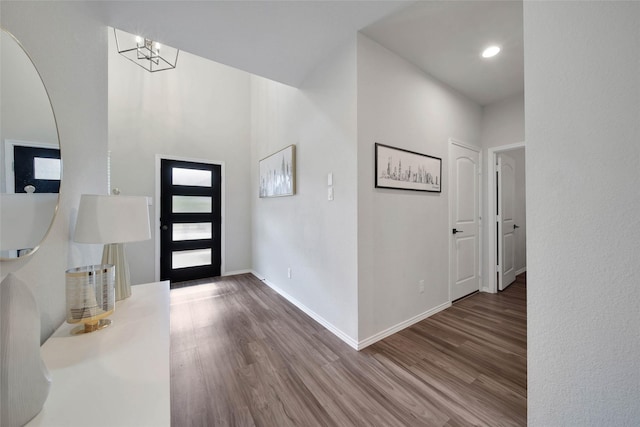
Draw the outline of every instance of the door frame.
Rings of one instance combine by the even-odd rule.
[[[452,300],[451,296],[452,282],[454,275],[453,271],[454,265],[452,254],[454,240],[451,233],[453,226],[452,222],[453,202],[451,195],[452,170],[451,166],[452,156],[452,148],[454,145],[477,152],[478,154],[478,169],[477,173],[478,179],[477,183],[478,187],[478,205],[477,209],[478,221],[478,274],[479,282],[478,291],[482,290],[483,277],[482,273],[483,245],[483,221],[482,217],[483,207],[482,181],[483,171],[483,153],[481,147],[463,142],[450,137],[448,140],[448,160],[447,164],[448,172],[447,195],[449,200],[448,205],[448,230],[447,228],[448,242],[449,274],[448,275],[448,299],[450,304]]]
[[[226,184],[225,173],[225,161],[211,160],[160,154],[156,154],[155,159],[155,222],[152,235],[155,240],[155,257],[154,261],[155,271],[155,281],[160,281],[160,239],[158,233],[160,222],[160,212],[161,208],[160,204],[161,190],[161,160],[165,159],[215,165],[219,165],[221,169],[221,224],[220,255],[221,259],[220,272],[221,276],[224,276],[226,272],[225,261],[225,249],[226,245],[225,240],[225,206],[226,202],[225,189]]]
[[[505,153],[521,148],[525,148],[525,160],[526,158],[526,143],[523,141],[521,142],[494,147],[488,149],[488,158],[489,162],[488,169],[488,187],[487,195],[488,217],[488,228],[487,232],[488,246],[488,292],[493,293],[498,293],[496,276],[499,271],[497,267],[497,245],[495,237],[499,228],[497,225],[497,214],[493,208],[497,203],[495,190],[496,186],[497,158],[498,154]]]

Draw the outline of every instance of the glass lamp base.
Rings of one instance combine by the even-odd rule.
[[[129,267],[127,262],[125,249],[123,243],[114,243],[112,244],[106,244],[103,249],[102,264],[109,264],[115,266],[115,300],[118,301],[128,298],[131,294],[130,279]]]
[[[112,323],[110,319],[101,319],[94,323],[86,323],[83,325],[78,326],[71,330],[71,334],[74,335],[89,333],[108,327]]]

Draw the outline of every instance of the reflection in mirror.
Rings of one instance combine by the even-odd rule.
[[[28,55],[14,37],[4,30],[0,30],[0,213],[0,259],[9,259],[25,256],[35,252],[46,235],[53,221],[57,208],[62,169],[58,132],[52,107],[42,79]]]

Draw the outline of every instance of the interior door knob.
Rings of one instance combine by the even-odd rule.
[[[514,230],[520,228],[520,227],[515,224],[514,223],[513,228]]]
[[[462,233],[464,231],[458,230],[455,228],[452,229],[452,234]]]
[[[166,231],[168,230],[168,226],[166,225],[162,225],[161,228],[162,231]]]

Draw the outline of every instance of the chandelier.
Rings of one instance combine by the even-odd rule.
[[[158,42],[144,37],[134,35],[114,28],[114,33],[117,49],[120,54],[141,67],[150,72],[154,72],[172,69],[176,67],[179,51],[178,49],[162,45]]]

